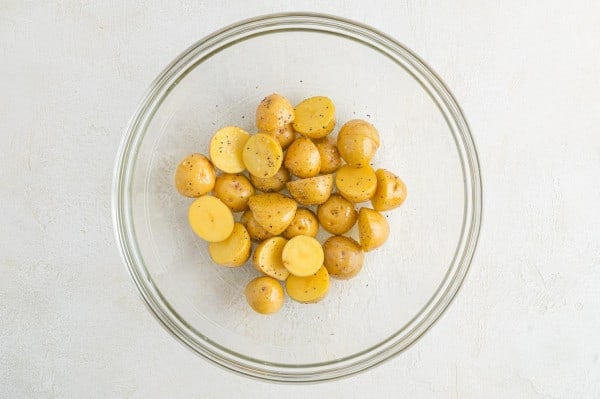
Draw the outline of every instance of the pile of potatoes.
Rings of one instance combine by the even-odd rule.
[[[257,134],[251,134],[236,126],[225,127],[214,133],[209,146],[210,159],[199,153],[191,154],[181,161],[175,172],[175,185],[180,195],[195,198],[188,210],[189,223],[195,234],[209,243],[208,248],[212,260],[220,266],[241,267],[252,257],[252,264],[264,275],[249,282],[245,291],[248,303],[257,313],[268,314],[278,312],[284,301],[283,280],[289,298],[302,303],[315,303],[328,293],[330,277],[345,279],[355,276],[364,264],[364,253],[380,247],[388,238],[390,231],[387,219],[380,213],[396,208],[404,202],[407,192],[405,184],[399,177],[384,169],[374,170],[370,163],[380,145],[379,133],[371,123],[357,119],[346,122],[339,131],[335,142],[329,138],[336,124],[334,103],[328,97],[320,96],[305,99],[294,108],[286,98],[277,93],[263,99],[256,111]],[[322,244],[315,238],[320,227],[333,235]],[[358,242],[344,235],[358,222]],[[356,205],[370,200],[372,207],[361,207],[357,212]],[[252,255],[252,241],[259,242]],[[238,219],[233,213],[241,213]]]

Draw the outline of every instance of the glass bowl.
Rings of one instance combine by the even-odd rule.
[[[403,351],[427,331],[448,306],[466,275],[476,246],[481,219],[481,179],[475,146],[461,109],[441,79],[417,56],[393,39],[369,27],[335,17],[315,14],[279,14],[254,18],[227,27],[194,44],[171,63],[152,84],[128,126],[116,162],[113,192],[113,213],[117,241],[132,278],[148,308],[171,334],[198,354],[229,370],[263,379],[288,382],[306,382],[332,379],[363,371]],[[192,152],[208,153],[208,141],[217,128],[234,124],[254,133],[254,112],[261,99],[272,92],[282,93],[294,103],[312,95],[327,95],[336,103],[338,126],[353,118],[364,118],[379,128],[382,144],[374,160],[375,167],[384,167],[401,176],[408,186],[408,199],[399,209],[386,213],[392,230],[386,245],[366,254],[365,266],[358,276],[348,281],[332,280],[329,295],[316,305],[299,304],[287,299],[280,313],[268,317],[254,313],[245,302],[244,287],[258,273],[250,263],[240,268],[230,269],[214,265],[207,254],[207,245],[194,235],[186,222],[190,199],[179,196],[173,185],[173,173],[180,159]]]

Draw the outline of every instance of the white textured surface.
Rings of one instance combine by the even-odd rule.
[[[543,398],[593,398],[600,394],[600,2],[583,2],[504,2],[500,5],[480,1],[438,2],[404,1],[334,2],[324,6],[321,1],[241,2],[235,7],[217,6],[217,2],[83,2],[64,2],[60,5],[35,5],[18,0],[0,2],[0,210],[0,398],[126,397],[131,398],[191,397],[198,398],[227,397],[241,390],[253,398],[276,394],[288,397],[371,397],[475,398],[484,397]],[[222,26],[250,16],[286,10],[312,10],[340,15],[364,22],[394,36],[424,58],[444,78],[461,103],[476,137],[483,168],[485,195],[484,223],[479,249],[469,276],[454,303],[432,330],[410,350],[374,370],[334,383],[298,387],[267,384],[233,375],[207,363],[176,342],[155,322],[137,295],[114,245],[110,215],[110,186],[114,157],[123,129],[147,85],[172,58],[191,43]]]

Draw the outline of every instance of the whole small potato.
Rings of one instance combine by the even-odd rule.
[[[332,194],[329,199],[318,207],[317,214],[318,219],[323,228],[329,232],[336,235],[344,234],[352,228],[357,220],[358,214],[353,203],[344,198],[338,194]]]
[[[211,191],[215,184],[216,175],[215,170],[211,162],[202,154],[195,153],[189,155],[182,160],[177,167],[174,178],[176,188],[181,195],[194,198],[199,197]]]
[[[250,174],[250,179],[252,183],[256,189],[265,192],[276,192],[280,191],[285,187],[286,183],[290,181],[291,178],[289,173],[285,167],[281,166],[274,176],[268,177],[258,177]]]
[[[340,130],[337,140],[337,147],[342,158],[350,165],[358,167],[366,166],[374,156],[380,144],[379,135],[375,127],[366,121],[358,120],[353,120],[346,123]]]
[[[304,137],[300,137],[293,142],[289,147],[285,156],[284,164],[290,173],[299,177],[304,178],[314,177],[319,173],[321,166],[321,160],[319,152],[315,144],[308,138]]]
[[[313,237],[317,236],[319,225],[317,218],[313,212],[305,208],[298,208],[294,217],[291,223],[284,232],[283,235],[285,238],[290,239],[296,236],[301,235],[305,235]]]
[[[246,228],[252,240],[257,241],[261,241],[265,240],[274,236],[274,235],[270,233],[263,227],[257,222],[253,215],[252,211],[246,210],[242,215],[240,221]]]
[[[245,290],[246,299],[248,303],[257,313],[264,314],[273,314],[280,310],[284,301],[284,293],[283,288],[279,281],[269,276],[265,276],[256,278],[249,282]]]
[[[277,93],[273,93],[262,100],[257,109],[256,114],[256,125],[259,131],[272,131],[291,123],[294,121],[294,108],[285,97]]]
[[[342,279],[348,279],[358,274],[362,268],[364,261],[364,254],[361,247],[356,241],[351,238],[343,236],[332,236],[323,244],[324,256],[324,265],[331,276]]]
[[[342,162],[339,152],[336,145],[327,138],[323,138],[315,141],[315,145],[319,152],[321,160],[321,166],[320,173],[325,174],[333,173],[341,166]]]
[[[216,178],[214,189],[214,195],[222,201],[234,212],[239,212],[248,209],[248,200],[255,192],[254,188],[249,180],[244,175],[238,174],[222,174]]]

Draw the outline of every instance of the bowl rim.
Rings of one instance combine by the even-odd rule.
[[[190,46],[172,61],[152,83],[140,102],[124,133],[115,161],[112,190],[112,216],[115,236],[121,256],[140,295],[153,316],[179,341],[196,353],[217,365],[243,375],[277,382],[296,383],[326,381],[359,373],[390,359],[410,347],[437,321],[456,295],[470,267],[477,245],[482,220],[482,186],[480,166],[475,144],[468,124],[459,105],[446,85],[430,67],[410,50],[391,37],[369,26],[340,17],[320,13],[293,12],[262,15],[234,23],[209,35]],[[215,53],[236,43],[257,36],[285,31],[312,31],[337,35],[371,47],[391,59],[411,75],[429,95],[442,113],[452,133],[460,160],[464,184],[464,204],[461,234],[455,253],[442,282],[428,301],[415,316],[398,331],[376,345],[341,359],[319,363],[293,365],[267,362],[228,350],[204,336],[181,318],[159,291],[144,267],[143,259],[137,250],[131,217],[130,187],[131,176],[135,166],[136,151],[143,138],[144,129],[170,90],[188,71]]]

